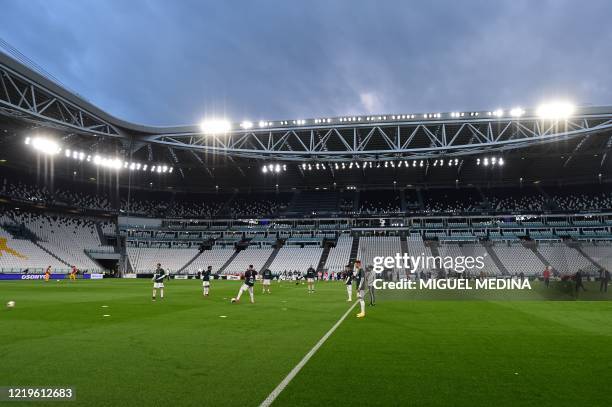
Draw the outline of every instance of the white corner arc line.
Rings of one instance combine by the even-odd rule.
[[[315,345],[302,359],[267,397],[260,405],[260,407],[269,407],[284,389],[293,379],[310,359],[346,318],[350,312],[354,309],[358,302],[356,300],[353,304],[335,324]]]

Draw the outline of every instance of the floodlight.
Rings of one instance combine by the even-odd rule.
[[[554,102],[541,105],[537,108],[536,113],[540,118],[552,120],[565,119],[572,115],[575,110],[575,106],[568,102]]]
[[[229,132],[231,129],[231,125],[229,121],[221,119],[217,120],[209,120],[202,122],[200,126],[203,133],[208,134],[221,134]]]
[[[65,149],[65,156],[69,158],[71,155],[71,150],[67,149],[66,151]]]
[[[29,145],[31,141],[30,137],[26,137],[25,142],[26,145]]]
[[[38,137],[36,137],[30,141],[32,145],[38,151],[48,155],[54,155],[60,152],[61,149],[58,144],[54,141],[50,139]]]
[[[498,109],[494,111],[493,110],[492,114],[497,117],[499,117],[503,116],[504,112],[502,109]]]
[[[253,127],[253,123],[250,121],[244,121],[239,125],[244,129],[251,129]]]
[[[524,115],[525,114],[525,110],[520,107],[516,107],[510,110],[510,115],[514,117],[520,117]]]

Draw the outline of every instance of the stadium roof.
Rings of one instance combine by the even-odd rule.
[[[40,135],[58,139],[64,148],[85,154],[119,157],[127,167],[132,162],[150,167],[160,164],[177,169],[172,177],[180,176],[182,185],[234,188],[281,188],[323,185],[336,186],[397,186],[491,182],[538,178],[606,180],[610,166],[608,156],[612,142],[612,107],[574,107],[568,104],[551,105],[539,108],[519,108],[472,111],[414,113],[404,112],[382,115],[303,118],[232,123],[223,119],[187,126],[157,127],[131,123],[112,116],[64,87],[27,61],[20,62],[0,51],[0,112],[4,135],[1,139],[4,153],[23,154],[23,138]],[[484,180],[476,160],[494,157],[504,159],[507,165],[488,180]],[[66,175],[75,174],[74,165],[66,165]],[[532,162],[524,169],[524,159],[537,161],[540,168]],[[18,167],[26,163],[11,161]]]

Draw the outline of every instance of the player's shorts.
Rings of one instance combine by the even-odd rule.
[[[263,281],[263,285],[269,285],[271,284],[271,280],[269,279],[264,279]]]
[[[154,284],[154,288],[156,289],[158,288],[163,289],[164,287],[164,283],[160,283],[156,282]]]
[[[313,283],[314,282],[314,278],[307,278],[307,282],[309,283]]]
[[[203,281],[203,287],[208,287],[210,286],[210,282],[208,281]]]
[[[361,299],[365,298],[365,290],[358,290],[358,298],[363,298]]]
[[[249,291],[248,290],[253,288],[253,286],[250,286],[246,284],[243,284],[241,288],[241,290],[245,291]]]

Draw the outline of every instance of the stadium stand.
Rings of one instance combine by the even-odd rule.
[[[360,259],[365,266],[373,265],[373,258],[377,256],[383,256],[385,257],[390,256],[394,257],[398,253],[402,253],[400,240],[400,236],[366,236],[359,239],[358,259]],[[393,271],[398,271],[395,267]]]
[[[64,268],[70,265],[74,265],[78,268],[85,271],[101,271],[101,266],[86,254],[86,250],[92,250],[108,252],[114,252],[114,248],[102,245],[94,221],[85,218],[75,217],[63,217],[55,215],[43,215],[25,212],[14,211],[7,214],[13,224],[24,226],[37,237],[38,243],[42,248],[56,256],[63,264]]]
[[[276,274],[286,271],[298,271],[303,273],[311,266],[316,269],[320,258],[323,252],[323,248],[308,248],[288,247],[286,246],[281,248],[269,267],[272,272]]]
[[[583,244],[581,248],[589,257],[602,267],[608,270],[612,270],[612,242],[596,242],[598,243]]]
[[[169,272],[176,272],[189,262],[199,251],[192,249],[148,248],[127,248],[128,254],[132,268],[136,272],[140,272],[147,273],[152,272],[155,268],[157,263],[161,263],[163,268]]]
[[[576,249],[569,247],[563,243],[547,243],[539,242],[537,249],[553,268],[556,271],[564,275],[573,274],[578,270],[583,270],[591,267],[592,266],[588,259],[581,255]]]
[[[214,273],[217,273],[221,268],[230,258],[236,251],[232,248],[214,248],[210,250],[204,250],[191,264],[186,271],[193,273],[198,271],[200,269],[205,270],[208,266],[212,266]]]
[[[30,272],[42,272],[50,265],[54,272],[67,271],[68,266],[29,240],[19,239],[14,239],[10,234],[0,227],[0,272],[7,273],[20,273],[26,270]]]
[[[273,248],[249,248],[246,249],[239,252],[238,254],[225,269],[222,273],[229,274],[235,274],[242,273],[247,269],[249,265],[254,265],[255,270],[259,272],[261,268],[265,263],[273,252]]]
[[[344,271],[344,267],[349,263],[351,249],[353,241],[353,237],[346,235],[341,235],[338,239],[335,247],[331,248],[324,268],[331,272],[335,273]]]
[[[515,274],[522,272],[526,275],[541,275],[544,269],[545,265],[535,253],[528,248],[524,247],[520,242],[496,243],[493,248],[499,259],[506,269]]]
[[[361,203],[359,212],[365,214],[374,214],[372,215],[387,213],[396,213],[401,212],[401,204],[399,191],[387,190],[374,190],[372,191],[362,191],[360,194],[360,201]]]

